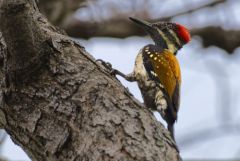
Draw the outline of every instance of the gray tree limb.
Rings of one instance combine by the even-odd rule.
[[[142,36],[146,34],[142,29],[137,26],[133,24],[128,20],[123,18],[119,18],[115,19],[109,19],[105,21],[96,23],[97,22],[85,22],[79,21],[74,23],[74,25],[70,26],[69,27],[67,31],[69,35],[76,37],[88,38],[95,37],[106,37],[104,36],[110,37],[127,38],[125,37],[133,36],[137,35]],[[194,29],[190,30],[192,36],[199,36],[202,40],[204,47],[213,46],[211,45],[216,46],[225,50],[230,54],[232,54],[235,49],[240,46],[240,41],[239,37],[240,35],[240,31],[238,30],[228,30],[230,31],[225,30],[220,27],[203,27],[205,28]],[[79,32],[81,31],[87,31],[85,32]]]
[[[39,12],[33,0],[0,0],[0,19],[1,23],[0,28],[0,48],[1,62],[0,117],[0,126],[6,130],[16,144],[20,145],[33,161],[78,161],[87,160],[91,161],[112,160],[133,161],[137,160],[156,161],[163,160],[170,161],[181,160],[175,144],[171,138],[169,133],[154,117],[151,111],[142,106],[119,82],[101,67],[82,47],[49,23]]]
[[[193,29],[191,32],[192,35],[194,35],[198,36],[202,38],[202,42],[204,47],[208,47],[213,45],[223,49],[227,51],[230,54],[232,54],[236,48],[238,48],[240,45],[240,40],[239,38],[240,34],[240,30],[225,30],[220,27],[204,27],[206,28],[197,29]]]
[[[62,26],[65,21],[70,17],[73,16],[74,12],[81,7],[86,0],[38,0],[38,5],[41,12],[43,14],[47,17],[50,22],[56,25]]]
[[[208,7],[212,7],[226,2],[226,0],[216,0],[208,2],[204,4],[194,5],[187,7],[186,10],[179,12],[175,12],[168,16],[163,16],[157,19],[152,19],[149,15],[149,8],[143,7],[142,10],[133,11],[124,14],[120,11],[113,10],[112,15],[107,19],[98,14],[96,15],[101,19],[95,20],[97,19],[82,20],[77,19],[73,17],[73,13],[82,6],[84,9],[84,2],[90,1],[88,0],[40,0],[38,4],[42,13],[54,24],[62,26],[70,36],[75,37],[88,38],[102,36],[123,38],[137,35],[141,36],[146,34],[139,27],[133,24],[129,21],[127,17],[131,15],[135,15],[142,17],[147,20],[156,22],[157,21],[170,21],[174,17],[187,14],[192,13],[198,10]],[[216,46],[225,50],[231,54],[236,48],[240,46],[239,37],[240,31],[236,30],[237,31],[232,30],[228,31],[225,30],[220,27],[204,27],[198,28],[191,29],[191,34],[199,36],[202,38],[204,47],[207,47],[212,45]],[[101,10],[110,9],[106,7]],[[92,3],[97,3],[98,1],[96,0]],[[144,0],[142,3],[146,3]],[[197,2],[191,2],[192,4]],[[116,8],[118,6],[113,6]],[[181,2],[184,4],[185,2]]]

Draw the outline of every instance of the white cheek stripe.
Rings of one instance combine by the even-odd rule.
[[[169,40],[161,30],[157,29],[159,33],[163,38],[165,40],[168,47],[168,50],[173,53],[175,53],[177,50],[176,46]]]
[[[171,29],[169,30],[170,32],[177,42],[180,47],[181,45],[181,43],[175,32]]]

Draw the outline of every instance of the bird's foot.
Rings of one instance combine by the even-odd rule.
[[[131,74],[126,75],[118,70],[111,67],[113,66],[108,62],[106,62],[100,59],[95,60],[100,63],[108,70],[110,74],[116,77],[116,75],[118,75],[126,79],[126,80],[131,82],[136,81],[136,79],[134,73],[129,73]]]
[[[108,70],[110,74],[115,76],[116,74],[116,70],[112,68],[112,64],[101,59],[99,59],[95,60],[105,67],[105,69],[107,69]]]

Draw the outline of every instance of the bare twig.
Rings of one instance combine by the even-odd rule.
[[[191,13],[207,7],[212,7],[218,4],[226,2],[226,0],[216,0],[209,3],[206,3],[198,6],[187,9],[186,10],[182,12],[178,12],[174,13],[171,15],[166,17],[162,17],[158,19],[154,19],[153,21],[169,21],[174,17],[183,15]]]

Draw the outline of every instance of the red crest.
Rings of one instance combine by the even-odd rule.
[[[190,33],[189,32],[187,28],[179,24],[176,24],[178,28],[177,31],[178,36],[183,39],[185,43],[188,43],[191,39]]]

